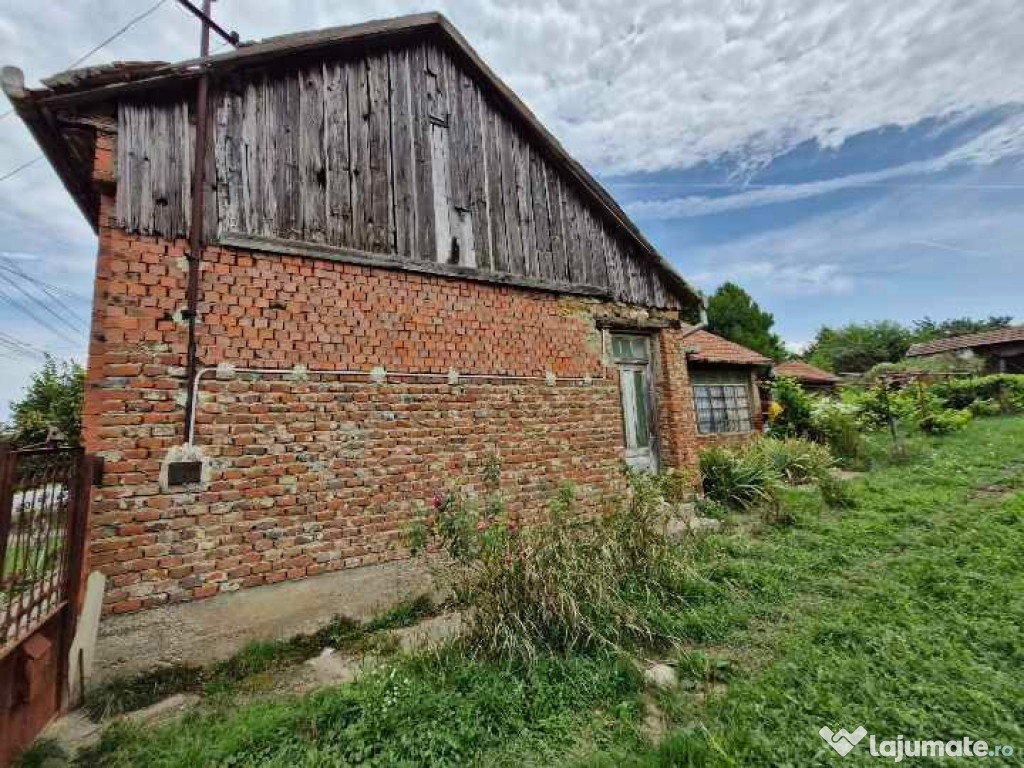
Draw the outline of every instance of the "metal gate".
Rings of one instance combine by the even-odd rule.
[[[0,443],[0,766],[6,765],[65,704],[69,651],[74,635],[83,574],[87,515],[93,474],[93,460],[79,448],[49,448],[14,450]]]

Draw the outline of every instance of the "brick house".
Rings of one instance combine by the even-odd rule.
[[[514,513],[530,516],[565,479],[575,483],[582,506],[591,508],[622,488],[621,462],[649,468],[692,467],[698,446],[714,431],[750,434],[758,414],[751,372],[769,362],[698,330],[703,298],[661,256],[598,183],[571,157],[441,15],[429,14],[270,39],[213,57],[176,64],[130,63],[66,72],[44,81],[45,89],[25,90],[20,70],[4,69],[4,89],[99,236],[84,429],[87,448],[106,458],[105,478],[93,501],[90,563],[108,576],[104,607],[107,616],[199,601],[220,594],[407,558],[402,528],[420,502],[451,482],[477,483],[493,456],[502,462],[502,488]],[[700,433],[690,372],[702,382]],[[199,93],[209,93],[205,121]]]
[[[907,353],[907,358],[924,359],[940,356],[951,355],[964,360],[979,359],[983,361],[985,371],[989,373],[1024,373],[1024,326],[1012,326],[993,330],[912,344]]]
[[[841,381],[840,377],[802,361],[798,360],[792,360],[775,365],[773,371],[774,376],[780,378],[791,378],[800,383],[803,388],[809,392],[827,394],[835,391]]]

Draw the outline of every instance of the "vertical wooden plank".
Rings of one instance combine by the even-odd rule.
[[[261,118],[262,116],[260,141],[262,149],[260,184],[260,214],[263,222],[262,229],[264,234],[271,235],[278,231],[278,204],[275,182],[281,162],[276,137],[279,121],[274,82],[267,76],[260,85],[259,91]]]
[[[431,127],[431,151],[432,197],[435,207],[435,233],[436,241],[434,250],[437,262],[450,263],[452,254],[452,231],[450,213],[451,209],[450,188],[448,126],[432,122]]]
[[[211,137],[215,145],[216,157],[218,233],[245,230],[239,180],[241,175],[241,146],[242,138],[239,121],[240,106],[240,97],[229,87],[218,91],[215,97],[216,111],[216,129],[215,136]]]
[[[519,215],[519,196],[516,178],[516,155],[515,136],[513,128],[503,115],[499,115],[497,122],[503,199],[502,213],[504,220],[508,246],[508,272],[515,274],[525,274],[525,262],[522,233]]]
[[[170,134],[167,139],[170,157],[169,174],[169,204],[171,211],[171,235],[185,237],[188,231],[185,218],[185,212],[190,205],[191,193],[190,185],[191,173],[191,156],[190,147],[186,149],[189,136],[188,129],[188,104],[184,101],[178,101],[172,108],[169,126]]]
[[[537,265],[538,275],[545,279],[553,279],[554,267],[552,260],[547,203],[547,191],[543,165],[544,161],[535,148],[531,147],[530,163],[531,196],[533,219],[535,228],[536,242]]]
[[[369,116],[370,204],[368,208],[369,216],[367,221],[370,237],[370,251],[391,254],[395,253],[394,207],[391,164],[388,57],[386,52],[369,55],[367,59],[367,85]]]
[[[368,79],[368,67],[365,58],[347,62],[347,77],[349,89],[350,126],[350,149],[353,180],[351,193],[353,218],[353,247],[365,250],[373,250],[372,220],[373,214],[371,155],[369,123],[371,108]]]
[[[170,189],[169,189],[168,146],[167,142],[170,134],[171,107],[163,105],[155,105],[151,110],[152,122],[149,140],[150,152],[150,174],[152,187],[153,221],[153,231],[166,235],[170,233],[171,222],[169,204]]]
[[[595,225],[600,236],[598,243],[599,247],[594,257],[591,279],[592,284],[600,286],[606,286],[608,282],[608,261],[614,249],[619,246],[619,241],[613,237],[603,222],[599,219],[595,219]]]
[[[546,163],[545,170],[552,255],[555,279],[559,281],[568,281],[569,273],[566,249],[561,187],[562,183],[558,171],[552,166]]]
[[[461,253],[457,253],[452,240],[461,234],[461,222],[456,216],[453,221],[451,143],[450,128],[453,109],[452,85],[446,56],[437,46],[429,45],[427,51],[426,86],[428,112],[430,121],[432,198],[435,233],[435,251],[437,262],[449,263],[461,261]]]
[[[242,96],[241,117],[241,187],[240,194],[243,220],[245,224],[245,231],[256,234],[266,234],[263,210],[264,134],[264,96],[261,79],[246,82]]]
[[[587,219],[588,257],[588,275],[590,284],[597,283],[606,269],[606,256],[601,223],[591,208],[587,205],[586,210]]]
[[[448,133],[450,149],[449,186],[452,206],[463,211],[469,211],[471,206],[469,196],[470,186],[468,182],[467,133],[466,129],[467,115],[464,78],[445,51],[439,50],[438,57],[448,97]]]
[[[471,169],[472,160],[469,133],[471,118],[468,90],[471,84],[468,78],[460,72],[451,57],[443,50],[437,50],[437,57],[440,74],[439,79],[444,85],[444,90],[447,97],[447,148],[444,157],[447,162],[448,174],[447,190],[449,201],[448,211],[451,242],[448,247],[447,263],[468,266],[476,266],[476,253],[473,230],[472,176],[476,169]],[[443,210],[438,207],[438,216],[443,217]]]
[[[485,187],[486,183],[486,165],[482,150],[479,92],[472,78],[451,61],[453,80],[457,83],[458,101],[452,115],[457,137],[453,159],[457,164],[458,192],[456,196],[456,208],[464,233],[462,238],[463,264],[489,269],[490,259]]]
[[[505,224],[501,158],[500,116],[487,100],[481,100],[481,113],[485,123],[484,140],[487,165],[487,203],[491,248],[491,269],[502,272],[510,271],[507,236]]]
[[[117,148],[115,212],[117,222],[126,229],[133,229],[131,200],[132,164],[131,150],[132,146],[132,115],[134,107],[130,103],[122,102],[118,107],[118,125]]]
[[[412,129],[412,144],[415,172],[415,185],[414,198],[416,226],[413,239],[412,254],[418,260],[432,260],[436,259],[435,221],[431,164],[431,125],[430,116],[432,95],[428,86],[427,46],[420,44],[409,50],[410,98]]]
[[[589,280],[587,267],[588,257],[587,244],[583,236],[584,228],[583,209],[576,191],[567,185],[565,189],[566,201],[565,209],[568,215],[569,233],[568,237],[572,247],[571,278],[572,282],[578,284],[586,284]]]
[[[150,154],[153,148],[149,143],[153,134],[153,107],[147,107],[140,110],[139,119],[139,127],[140,145],[137,149],[139,161],[138,165],[139,191],[138,203],[139,209],[139,230],[144,233],[153,233],[154,229],[153,210],[153,196],[152,169]]]
[[[410,86],[410,51],[406,48],[389,52],[389,63],[391,90],[390,103],[393,189],[394,193],[394,212],[396,253],[403,258],[412,259],[416,250],[417,212],[415,196],[417,189],[415,144],[413,134],[412,96]]]
[[[299,182],[298,139],[299,77],[298,73],[290,72],[285,75],[275,78],[273,91],[277,130],[275,134],[277,161],[275,165],[275,195],[277,202],[276,235],[291,239],[301,239],[301,223],[299,213]]]
[[[474,173],[470,173],[473,184],[473,221],[475,246],[478,267],[489,270],[494,270],[494,237],[491,227],[489,192],[490,165],[488,161],[487,144],[487,127],[486,104],[484,95],[476,83],[471,80],[472,113],[471,136]]]
[[[340,62],[326,62],[323,66],[324,108],[325,186],[325,205],[326,209],[325,236],[328,243],[332,245],[354,247],[352,201],[352,171],[350,163],[349,146],[350,96],[347,79],[350,69]]]
[[[514,139],[516,197],[522,242],[524,262],[522,274],[534,277],[539,277],[536,236],[533,216],[529,168],[530,158],[530,144],[518,131],[513,130],[512,134]]]
[[[325,110],[322,67],[314,66],[299,72],[299,109],[297,117],[299,128],[298,142],[299,172],[298,218],[301,225],[302,239],[313,242],[324,242],[326,238],[326,167],[324,145],[324,114]]]

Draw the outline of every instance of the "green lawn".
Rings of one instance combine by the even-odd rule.
[[[1016,747],[1018,756],[989,758],[987,765],[1019,764],[1024,744],[1024,418],[979,420],[955,436],[914,440],[911,464],[879,467],[854,483],[858,505],[841,511],[827,510],[817,492],[788,491],[784,503],[795,512],[796,523],[775,528],[739,523],[685,546],[693,568],[690,608],[683,618],[686,637],[674,657],[683,684],[656,699],[670,726],[661,745],[652,745],[642,729],[645,696],[640,676],[628,661],[609,657],[551,658],[525,668],[470,659],[458,651],[393,660],[355,683],[301,699],[263,698],[243,704],[229,696],[213,697],[182,722],[157,730],[117,728],[78,763],[91,766],[577,765],[786,766],[871,764],[892,759],[869,756],[867,739],[842,759],[817,735],[823,725],[851,730],[861,725],[880,739],[975,739]]]

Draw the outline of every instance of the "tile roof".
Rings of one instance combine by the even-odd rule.
[[[1024,325],[976,333],[913,344],[907,352],[908,357],[922,356],[988,345],[1016,342],[1024,342]]]
[[[825,384],[838,383],[841,379],[833,374],[801,361],[794,360],[785,362],[774,366],[774,374],[778,377],[787,377],[810,383],[820,383]]]
[[[698,330],[687,336],[685,340],[686,346],[696,348],[696,351],[688,354],[688,359],[696,362],[767,366],[772,364],[772,360],[755,351],[703,330]]]

